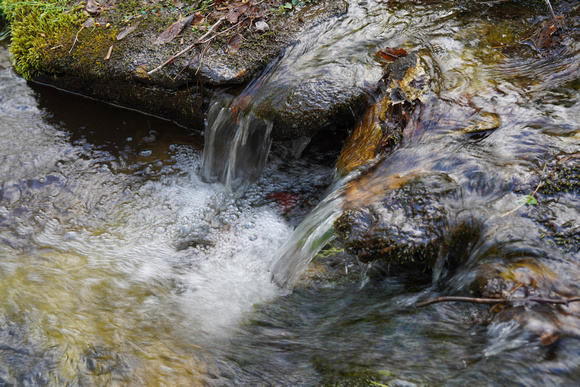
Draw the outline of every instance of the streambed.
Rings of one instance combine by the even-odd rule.
[[[205,183],[200,177],[203,141],[200,135],[164,121],[27,83],[5,68],[0,71],[0,146],[2,190],[0,200],[0,379],[8,384],[135,385],[368,385],[374,382],[392,385],[506,385],[573,385],[580,377],[580,345],[576,337],[563,337],[556,344],[542,346],[537,334],[513,320],[491,321],[486,307],[448,303],[415,310],[416,301],[465,288],[473,273],[468,266],[449,280],[445,289],[433,285],[431,272],[408,272],[396,276],[357,264],[354,258],[341,253],[327,259],[318,258],[290,294],[271,283],[269,265],[294,228],[321,199],[334,177],[333,165],[338,149],[314,142],[299,160],[286,157],[284,148],[275,146],[259,179],[240,198],[218,183]],[[389,175],[419,168],[447,173],[464,187],[459,208],[471,208],[494,227],[478,253],[486,253],[484,247],[507,244],[539,234],[535,224],[519,217],[500,223],[498,216],[517,206],[518,194],[510,191],[525,176],[536,176],[547,156],[579,152],[579,42],[565,40],[558,55],[545,58],[506,35],[498,43],[514,46],[501,52],[491,43],[501,16],[484,8],[466,9],[449,6],[353,2],[335,35],[350,27],[354,41],[365,42],[340,52],[350,57],[361,54],[361,73],[370,77],[381,70],[371,57],[380,45],[425,49],[440,72],[434,87],[438,100],[430,114],[434,136],[417,139],[386,160],[378,173]],[[468,116],[474,107],[499,114],[503,126],[481,137],[440,137]],[[541,246],[553,271],[565,279],[565,286],[579,277],[578,251]],[[324,66],[316,52],[327,53],[333,42],[332,24],[310,47],[311,66]],[[574,223],[578,209],[564,204],[553,202],[554,215]],[[335,71],[353,63],[339,55],[323,55]],[[522,32],[533,22],[521,23],[515,18],[499,26]]]

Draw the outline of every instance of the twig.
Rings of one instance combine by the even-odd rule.
[[[203,50],[201,54],[201,55],[198,67],[195,73],[196,76],[200,70],[203,63],[203,59],[209,47],[209,44],[207,44]]]
[[[513,213],[528,203],[528,201],[524,201],[517,207],[512,210],[501,215],[500,217],[504,217]],[[531,195],[528,196],[531,198],[535,197],[534,196],[538,191],[540,187],[543,182],[543,178],[541,177],[539,182],[537,186]],[[541,174],[543,175],[545,171],[546,167],[547,164],[545,164]]]
[[[73,43],[69,51],[69,55],[71,53],[75,45],[78,40],[78,36],[81,31],[86,27],[82,26],[81,27],[77,32],[74,39]]]
[[[188,51],[192,49],[198,44],[199,44],[211,34],[213,33],[215,29],[221,25],[226,18],[222,17],[208,30],[208,32],[198,39],[193,43],[178,53],[174,55],[162,64],[156,68],[146,73],[150,75],[158,71],[170,63],[174,60]]]
[[[211,42],[215,38],[224,34],[239,26],[242,22],[248,20],[245,18],[242,20],[230,27],[225,30],[219,32],[207,39],[208,40],[200,41],[198,39],[198,43],[203,44]]]
[[[510,298],[515,291],[524,285],[524,282],[520,282],[512,289],[510,291],[505,297],[506,298]],[[500,304],[499,303],[494,305],[493,305],[488,312],[489,313],[493,312]]]
[[[443,296],[417,303],[415,306],[417,308],[426,306],[437,303],[446,302],[462,302],[484,304],[499,304],[503,303],[505,304],[522,301],[528,301],[540,303],[544,303],[568,305],[570,303],[580,301],[580,297],[567,298],[561,299],[553,299],[537,297],[517,298],[503,297],[505,298],[478,298],[470,297],[448,296]]]

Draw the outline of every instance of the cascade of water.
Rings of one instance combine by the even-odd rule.
[[[244,90],[240,95],[235,98],[231,95],[223,94],[216,95],[210,106],[206,119],[205,140],[201,177],[208,182],[221,182],[230,190],[242,192],[253,182],[258,178],[266,162],[272,141],[270,136],[273,125],[269,121],[256,117],[252,110],[252,100],[261,87],[269,80],[282,58],[280,58],[271,63],[263,70],[262,74],[254,79]]]
[[[343,210],[343,196],[340,189],[344,184],[344,179],[334,184],[329,190],[330,194],[321,202],[315,208],[300,224],[294,231],[288,240],[278,249],[272,262],[270,269],[272,280],[282,288],[289,288],[293,285],[310,262],[320,251],[323,247],[334,238],[334,221],[339,217]]]
[[[205,136],[205,143],[202,170],[202,176],[205,181],[212,182],[219,181],[231,190],[241,191],[258,178],[266,162],[271,143],[270,133],[272,128],[272,124],[258,118],[251,112],[246,113],[240,112],[238,118],[233,113],[231,107],[232,98],[222,96],[213,101],[208,114]]]

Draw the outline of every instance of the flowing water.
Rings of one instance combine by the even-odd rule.
[[[349,87],[363,87],[382,71],[372,55],[383,46],[421,49],[434,77],[431,105],[422,113],[427,129],[383,161],[366,177],[370,188],[395,176],[417,174],[460,188],[452,200],[458,219],[467,216],[481,224],[482,233],[466,264],[445,281],[445,289],[433,283],[430,272],[390,276],[376,268],[368,281],[366,268],[344,253],[316,259],[303,274],[306,264],[332,236],[326,232],[341,206],[371,200],[364,192],[353,199],[336,190],[299,226],[333,181],[335,153],[313,143],[300,159],[281,157],[285,150],[275,145],[257,180],[238,195],[203,173],[202,138],[197,134],[158,119],[24,82],[0,61],[0,382],[7,385],[370,385],[374,382],[392,385],[571,385],[580,380],[580,345],[576,337],[564,337],[552,345],[541,345],[538,335],[515,320],[488,321],[488,308],[467,304],[440,304],[416,310],[413,306],[418,300],[464,290],[482,259],[497,262],[518,254],[540,261],[561,279],[566,291],[579,295],[580,259],[576,250],[567,251],[538,242],[540,231],[529,216],[500,216],[514,208],[525,192],[512,192],[524,180],[533,192],[547,157],[580,152],[580,43],[564,36],[557,52],[545,57],[518,40],[534,31],[542,19],[529,13],[507,18],[489,4],[467,6],[435,3],[351,1],[348,14],[316,27],[281,60],[270,81],[292,82],[331,71]],[[500,129],[476,135],[457,133],[465,121],[480,111],[496,114],[502,119]],[[565,202],[552,202],[553,216],[569,227],[578,227],[579,207],[572,193]],[[271,282],[271,262],[285,255],[282,283],[292,283],[302,274],[291,294]],[[580,29],[577,8],[567,10],[571,29]],[[226,177],[233,187],[238,175],[230,170]],[[223,105],[217,105],[208,115],[218,117]],[[542,325],[539,317],[528,324]]]

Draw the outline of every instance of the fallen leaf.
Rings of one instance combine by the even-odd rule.
[[[249,8],[247,4],[241,3],[235,3],[233,4],[229,4],[228,6],[229,12],[226,14],[225,19],[229,21],[232,25],[233,24],[237,23],[240,16],[241,15]]]
[[[240,48],[242,43],[243,37],[241,34],[237,34],[232,37],[228,42],[227,51],[228,55],[234,55]]]
[[[178,35],[180,34],[183,29],[191,23],[195,16],[196,15],[191,15],[183,19],[180,15],[180,18],[169,27],[160,35],[157,38],[153,43],[158,45],[167,43],[174,39]]]
[[[401,48],[401,49],[387,47],[383,50],[379,50],[375,55],[375,57],[379,57],[384,60],[389,62],[404,57],[408,55],[407,51]]]
[[[139,26],[140,22],[138,21],[135,25],[126,27],[119,31],[116,37],[116,38],[118,41],[123,39],[124,38],[132,32]]]
[[[81,29],[84,28],[94,28],[95,26],[95,21],[93,17],[90,17],[82,24]]]
[[[102,9],[101,5],[96,1],[94,0],[88,0],[85,8],[88,13],[92,15],[96,15],[100,13],[101,13]]]
[[[112,44],[109,48],[107,55],[104,58],[104,60],[109,60],[111,56],[113,47],[113,46]]]
[[[192,25],[196,25],[203,21],[204,19],[204,17],[202,13],[201,12],[197,12],[194,16],[194,18],[191,23]]]
[[[147,73],[147,66],[145,65],[141,65],[137,67],[135,71],[135,75],[139,78],[147,78],[149,77]]]
[[[269,194],[268,198],[276,200],[279,202],[281,213],[287,214],[293,210],[296,206],[300,204],[301,198],[299,194],[280,192]]]

